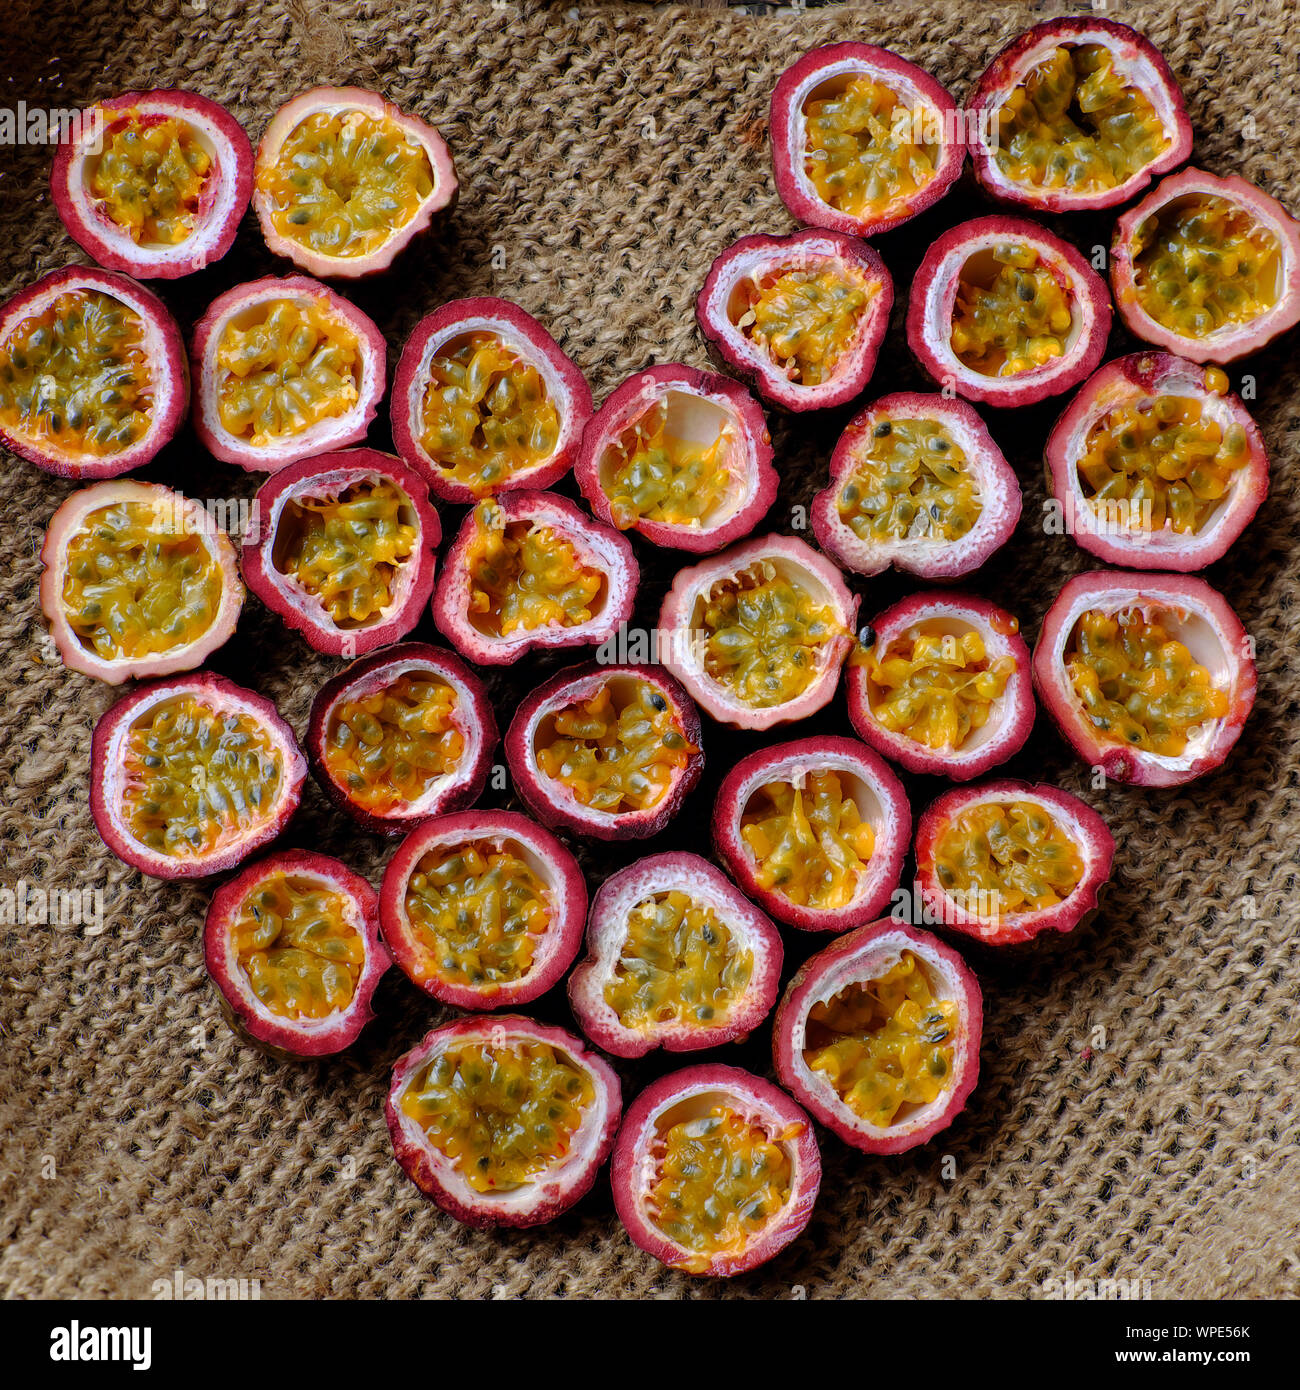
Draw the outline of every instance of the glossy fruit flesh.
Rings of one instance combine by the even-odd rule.
[[[499,1043],[486,1041],[449,1046],[416,1072],[401,1096],[402,1111],[422,1128],[430,1144],[453,1163],[462,1178],[478,1193],[509,1191],[536,1180],[565,1159],[595,1094],[589,1075],[548,1043],[514,1041]]]
[[[865,870],[876,843],[871,824],[863,820],[855,800],[846,793],[837,771],[810,771],[803,787],[776,780],[756,789],[742,812],[741,836],[755,858],[757,883],[764,889],[774,891],[800,906],[832,910],[850,905],[857,891],[859,875]]]
[[[212,161],[192,126],[181,118],[129,111],[116,115],[103,134],[103,153],[88,162],[84,174],[85,184],[99,211],[124,230],[137,245],[177,245],[193,232]]]
[[[431,674],[402,674],[391,682],[365,694],[340,700],[330,712],[323,757],[328,774],[362,809],[382,815],[421,799],[436,782],[456,771],[465,748],[465,738],[454,722],[457,709],[457,694],[448,683]]]
[[[626,935],[614,973],[604,986],[604,999],[626,1029],[667,1024],[721,1024],[751,978],[754,961],[753,953],[733,936],[723,920],[712,909],[681,890],[650,895],[628,913]]]
[[[996,921],[1013,914],[1044,911],[1058,905],[1072,894],[1084,875],[1084,865],[1077,845],[1041,802],[1012,800],[983,802],[959,813],[943,829],[934,848],[935,873],[943,890],[967,912]]]
[[[274,162],[259,169],[256,183],[277,234],[313,252],[335,258],[360,258],[372,254],[410,221],[433,190],[433,173],[426,150],[394,124],[356,110],[326,111],[309,114],[285,137]]]
[[[723,1099],[711,1104],[705,1113],[674,1119],[671,1109],[665,1115],[649,1151],[656,1170],[647,1194],[647,1214],[653,1225],[678,1246],[704,1256],[743,1250],[787,1203],[793,1184],[792,1161],[784,1143],[773,1141],[765,1131]]]
[[[1126,609],[1113,614],[1094,608],[1082,613],[1066,646],[1065,665],[1073,690],[1101,741],[1135,747],[1146,752],[1176,757],[1184,753],[1191,737],[1203,725],[1228,715],[1229,695],[1213,685],[1209,671],[1195,661],[1187,646],[1172,637],[1165,624],[1170,615],[1150,610]]]
[[[139,314],[118,299],[98,290],[71,289],[59,295],[40,312],[20,320],[0,345],[0,425],[17,438],[38,447],[47,442],[60,449],[106,458],[120,453],[138,442],[149,429],[156,382],[145,349],[145,326]]]
[[[936,419],[903,418],[895,420],[882,419],[874,426],[867,449],[860,451],[853,470],[842,488],[837,504],[839,518],[862,540],[918,538],[951,541],[967,535],[981,515],[981,494],[963,450],[953,439],[949,430]]]
[[[258,1001],[278,1016],[293,1020],[326,1018],[349,1008],[366,958],[364,941],[349,919],[347,899],[318,882],[282,872],[260,880],[244,900],[229,929],[236,959]]]
[[[560,416],[539,370],[490,331],[477,331],[448,341],[430,361],[421,412],[423,450],[445,477],[468,487],[478,497],[492,492],[522,470],[536,467],[554,454],[560,433]]]
[[[806,140],[804,169],[823,201],[835,210],[860,219],[883,213],[898,201],[911,198],[935,178],[937,153],[934,147],[917,138],[912,115],[889,86],[866,74],[851,78],[840,92],[820,97],[815,91],[804,105]]]
[[[1262,316],[1276,306],[1281,278],[1281,247],[1275,234],[1257,221],[1245,207],[1216,195],[1196,193],[1172,200],[1138,226],[1131,249],[1135,289],[1139,305],[1158,325],[1194,340],[1205,338],[1227,325],[1240,325]]]
[[[125,775],[120,811],[128,833],[149,850],[179,863],[200,856],[207,859],[246,835],[276,803],[284,773],[282,753],[260,722],[246,713],[213,708],[187,692],[149,706],[130,728],[124,753]]]
[[[686,738],[675,710],[656,687],[645,681],[611,680],[588,698],[555,711],[541,722],[534,740],[535,765],[544,776],[565,786],[582,805],[610,814],[650,810],[662,802],[699,749]]]
[[[1027,372],[1063,355],[1073,319],[1068,294],[1032,246],[1009,241],[975,253],[962,267],[953,311],[951,346],[966,367],[983,375],[1005,377]]]
[[[884,975],[842,991],[832,1001],[814,1004],[808,1016],[803,1060],[811,1070],[825,1076],[845,1104],[860,1117],[877,1127],[888,1127],[906,1108],[932,1103],[948,1086],[952,1073],[958,1015],[956,1002],[935,997],[931,980],[913,952],[903,951],[899,959]]]
[[[227,321],[216,348],[217,406],[222,429],[242,442],[260,450],[292,440],[320,422],[346,415],[358,403],[362,369],[361,347],[352,329],[317,298],[261,298]]]
[[[729,307],[733,322],[793,382],[812,387],[832,380],[838,363],[857,335],[862,313],[879,288],[871,286],[862,270],[849,263],[826,260],[811,269],[773,264],[757,277],[741,281]]]
[[[61,599],[66,620],[85,649],[110,662],[164,655],[191,644],[215,623],[222,602],[224,577],[205,536],[168,524],[169,518],[144,502],[120,502],[88,512],[67,544]]]
[[[1098,42],[1058,46],[1026,75],[996,111],[997,138],[994,157],[1003,175],[1016,186],[1036,190],[1067,190],[1073,194],[1096,193],[1122,185],[1161,156],[1170,145],[1170,138],[1147,96],[1117,73],[1111,51]]]

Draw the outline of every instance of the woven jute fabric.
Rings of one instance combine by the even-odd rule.
[[[9,1296],[150,1296],[156,1279],[256,1278],[263,1297],[1034,1297],[1082,1280],[1129,1279],[1152,1297],[1293,1295],[1300,1291],[1294,1197],[1300,1178],[1293,1095],[1297,1088],[1296,870],[1300,592],[1300,421],[1290,340],[1239,366],[1272,454],[1272,495],[1242,541],[1212,572],[1258,645],[1259,704],[1226,768],[1182,791],[1096,790],[1044,719],[1008,773],[1048,779],[1084,796],[1106,816],[1118,840],[1116,878],[1098,920],[1045,959],[979,965],[987,1007],[980,1082],[963,1117],[930,1145],[903,1157],[874,1160],[824,1135],[822,1196],[807,1233],[764,1269],[726,1284],[671,1274],[628,1242],[615,1216],[606,1176],[578,1207],[548,1227],[516,1234],[470,1232],[423,1199],[393,1161],[381,1113],[390,1064],[442,1015],[395,970],[380,987],[377,1018],[351,1053],[323,1063],[273,1061],[226,1029],[199,945],[209,889],[145,880],[103,848],[86,808],[90,730],[115,693],[56,663],[35,600],[42,527],[70,487],[7,455],[0,530],[0,771],[5,839],[1,884],[102,891],[104,926],[3,925],[0,1286]],[[225,103],[257,139],[278,104],[317,82],[372,86],[438,125],[453,148],[464,187],[456,215],[377,282],[348,291],[385,329],[391,360],[420,314],[456,295],[501,293],[544,320],[588,375],[598,399],[648,361],[707,364],[692,305],[712,256],[742,233],[792,229],[773,186],[766,145],[767,100],[779,72],[808,47],[848,38],[880,42],[929,69],[960,97],[997,49],[1051,6],[892,4],[754,15],[713,8],[196,0],[10,0],[0,21],[8,68],[0,103],[71,107],[124,89],[187,86]],[[1285,1],[1123,3],[1106,12],[1144,30],[1167,56],[1189,99],[1200,166],[1243,175],[1300,210],[1300,31]],[[989,414],[1025,489],[1025,519],[978,587],[1017,612],[1030,638],[1063,579],[1090,566],[1068,537],[1043,534],[1040,449],[1054,406]],[[0,148],[0,277],[5,295],[79,256],[47,198],[49,148]],[[250,599],[238,635],[211,665],[270,696],[300,734],[313,693],[333,669]],[[782,491],[770,524],[788,531],[822,480],[841,418],[772,421]],[[227,285],[276,269],[250,216],[225,263],[160,290],[186,329]],[[377,882],[392,845],[351,828],[310,788],[286,842],[334,852]],[[145,474],[200,497],[250,496],[257,481],[215,464],[186,432]],[[701,847],[717,777],[760,739],[707,728],[707,776],[676,824],[648,848]],[[922,249],[947,225],[982,208],[968,189],[881,243],[903,299]],[[502,718],[555,662],[529,661],[490,678]],[[923,386],[894,325],[872,390]],[[650,625],[674,561],[639,547],[646,573],[637,618]],[[906,590],[892,579],[858,583],[864,619]],[[1108,218],[1053,224],[1087,250],[1108,240]],[[581,849],[593,887],[635,852]],[[733,1052],[738,1064],[769,1072],[767,1030]],[[673,1064],[621,1066],[627,1095]],[[936,779],[908,780],[915,810],[942,789]],[[572,1025],[561,991],[534,1012]],[[791,967],[818,943],[785,932]],[[840,702],[810,727],[848,731]]]

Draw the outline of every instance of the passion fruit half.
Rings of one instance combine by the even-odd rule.
[[[434,622],[462,655],[479,665],[510,664],[532,648],[557,648],[602,643],[631,617],[640,572],[629,542],[617,531],[590,519],[573,503],[557,495],[521,489],[479,503],[466,517],[446,556],[432,604]]]
[[[438,131],[418,118],[405,114],[379,94],[353,87],[318,87],[301,94],[279,109],[264,133],[257,152],[252,199],[267,246],[313,276],[355,278],[383,271],[409,242],[454,205],[458,188],[452,156]]]
[[[484,789],[498,735],[493,711],[481,679],[454,654],[424,643],[412,642],[389,646],[354,663],[323,686],[313,702],[305,746],[315,778],[331,801],[368,830],[389,834],[404,833],[420,820],[472,806]]]
[[[1195,168],[1165,179],[1118,219],[1112,241],[1110,271],[1115,301],[1125,325],[1138,338],[1197,362],[1227,363],[1258,350],[1300,321],[1300,226],[1276,200],[1238,176],[1220,178]]]
[[[1014,616],[981,597],[945,591],[918,592],[887,609],[866,630],[872,639],[849,662],[846,690],[850,722],[864,742],[912,773],[932,773],[964,782],[1007,760],[1023,746],[1033,725],[1035,709],[1031,687],[1030,656]]]
[[[432,1030],[394,1066],[385,1115],[396,1159],[412,1181],[442,1209],[469,1227],[532,1227],[553,1219],[586,1195],[612,1148],[621,1113],[621,1087],[611,1066],[567,1031],[513,1015],[460,1019]]]
[[[304,458],[328,452],[364,439],[385,387],[386,347],[379,329],[359,309],[327,287],[305,276],[268,277],[234,287],[217,298],[196,326],[192,350],[195,429],[205,448],[220,460],[249,470],[274,472]]]
[[[392,962],[379,936],[378,898],[369,883],[338,860],[315,852],[294,850],[272,853],[217,888],[208,911],[203,937],[207,970],[221,993],[223,1011],[235,1029],[276,1053],[300,1057],[317,1057],[338,1053],[351,1045],[374,1015],[370,1004],[376,985]]]
[[[811,522],[819,545],[847,568],[868,576],[884,572],[890,565],[934,582],[958,578],[980,567],[1012,535],[1022,510],[1019,482],[975,410],[967,403],[938,395],[903,392],[884,396],[854,416],[837,443],[830,463],[830,484],[812,501]]]
[[[977,181],[996,198],[1046,212],[1059,213],[1107,208],[1129,201],[1155,177],[1181,165],[1191,154],[1193,132],[1181,91],[1166,61],[1146,38],[1128,26],[1106,19],[1067,17],[1039,23],[1003,49],[978,80],[967,102],[969,148]]]
[[[854,237],[817,228],[782,236],[751,235],[739,239],[715,259],[696,302],[696,316],[703,336],[724,365],[773,405],[794,412],[839,406],[860,396],[870,380],[889,321],[894,295],[892,278],[876,250]]]
[[[592,902],[587,929],[587,955],[570,976],[568,991],[574,1014],[587,1038],[615,1056],[635,1058],[659,1046],[668,1051],[693,1051],[743,1039],[766,1019],[777,999],[783,951],[778,930],[716,867],[689,852],[667,852],[643,858],[605,880]]]
[[[475,810],[427,819],[407,835],[385,871],[380,900],[382,931],[396,961],[412,981],[433,998],[453,1007],[476,1010],[523,1005],[539,997],[558,982],[579,951],[587,907],[586,884],[575,859],[554,835],[520,814],[505,811]]]
[[[956,952],[928,933],[885,918],[839,938],[798,969],[778,1006],[773,1028],[774,1061],[781,1084],[819,1121],[850,1145],[872,1154],[898,1154],[925,1143],[957,1119],[977,1081],[983,1016],[982,997],[977,978]]]
[[[1111,305],[1105,284],[1078,250],[1028,219],[995,215],[962,223],[941,235],[926,253],[911,286],[906,325],[909,346],[924,370],[940,385],[969,400],[1004,407],[1032,404],[1076,386],[1100,364],[1111,325]]]
[[[358,656],[405,636],[416,625],[433,590],[436,550],[442,531],[424,480],[393,456],[369,449],[352,449],[309,458],[285,468],[264,483],[255,497],[260,526],[245,537],[242,549],[243,574],[250,589],[291,628],[300,632],[313,648],[328,655]]]
[[[1044,450],[1049,482],[1067,528],[1082,548],[1106,562],[1133,567],[1180,571],[1200,569],[1220,558],[1251,521],[1268,492],[1269,466],[1262,434],[1239,398],[1229,392],[1227,375],[1218,367],[1206,368],[1171,355],[1152,351],[1128,355],[1104,366],[1083,385],[1054,427]]]
[[[604,665],[594,663],[562,670],[524,698],[506,732],[505,751],[515,788],[533,814],[546,825],[603,841],[640,838],[658,833],[670,822],[698,781],[704,763],[699,712],[681,684],[661,669],[647,665]]]
[[[94,267],[74,266],[53,272],[11,298],[0,309],[0,439],[14,453],[55,475],[86,480],[114,477],[145,465],[172,439],[185,416],[189,399],[189,373],[180,332],[162,300],[128,277]]]
[[[718,722],[758,731],[806,717],[829,703],[839,682],[840,668],[852,645],[858,598],[848,590],[837,567],[795,537],[768,535],[745,542],[677,574],[660,610],[659,631],[668,651],[660,657],[700,706]]]
[[[1014,947],[1050,933],[1069,933],[1094,914],[1111,871],[1116,842],[1101,817],[1078,798],[1049,785],[1006,779],[951,790],[938,797],[920,817],[916,842],[917,891],[928,918],[993,948]]]
[[[70,236],[101,266],[136,277],[170,279],[190,274],[222,258],[230,248],[249,202],[253,179],[253,151],[243,127],[220,105],[195,93],[175,89],[125,93],[99,102],[87,109],[61,140],[52,163],[51,191],[55,207]]]
[[[607,526],[636,531],[651,543],[698,553],[711,552],[748,534],[769,509],[778,491],[770,436],[761,407],[743,388],[726,378],[677,363],[649,368],[628,379],[610,395],[585,428],[574,475],[592,511]]]
[[[278,836],[297,809],[308,768],[291,731],[268,699],[211,672],[201,671],[146,683],[121,699],[100,718],[94,730],[91,753],[90,807],[97,829],[108,848],[124,862],[157,879],[201,878],[227,871]]]
[[[843,932],[879,916],[899,883],[911,832],[911,815],[904,789],[888,765],[871,749],[853,739],[836,736],[815,736],[754,751],[730,769],[719,789],[712,818],[715,848],[740,887],[777,921],[806,930]]]
[[[811,1217],[820,1186],[821,1162],[810,1118],[786,1095],[770,1083],[739,1068],[706,1063],[676,1071],[648,1085],[628,1109],[615,1146],[611,1175],[616,1211],[633,1242],[667,1266],[689,1274],[726,1277],[750,1271],[774,1257],[802,1233]]]
[[[406,343],[395,376],[392,398],[392,425],[395,447],[409,465],[426,477],[434,494],[450,502],[471,504],[482,497],[522,487],[544,489],[556,483],[571,467],[592,408],[591,391],[581,372],[539,322],[512,302],[490,296],[450,301],[422,319]]]
[[[1045,616],[1033,660],[1033,679],[1039,697],[1078,756],[1113,780],[1147,786],[1181,785],[1220,766],[1238,739],[1256,697],[1256,671],[1251,644],[1237,616],[1222,595],[1201,579],[1185,575],[1093,570],[1069,579]]]
[[[964,123],[951,95],[926,72],[882,47],[847,41],[811,51],[781,75],[771,99],[769,126],[776,190],[792,215],[800,222],[862,237],[871,237],[900,226],[941,199],[962,170],[966,147]]]
[[[234,633],[244,598],[233,545],[202,504],[158,484],[123,479],[102,481],[72,493],[53,514],[41,553],[40,604],[64,665],[112,684],[196,668]]]

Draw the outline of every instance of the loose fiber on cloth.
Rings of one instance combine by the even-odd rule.
[[[392,1160],[381,1111],[390,1064],[441,1016],[396,970],[380,986],[377,1020],[348,1055],[318,1064],[272,1061],[225,1028],[199,946],[207,889],[141,879],[102,847],[86,810],[90,730],[115,693],[57,665],[35,598],[42,527],[70,487],[6,455],[0,573],[0,765],[6,842],[0,884],[103,890],[104,928],[4,925],[0,1008],[0,1289],[10,1296],[146,1296],[160,1277],[258,1278],[263,1296],[1037,1297],[1064,1279],[1143,1279],[1152,1297],[1295,1295],[1300,1289],[1294,1198],[1300,1174],[1293,1096],[1297,1088],[1296,844],[1300,821],[1297,655],[1300,650],[1300,415],[1293,338],[1245,364],[1273,462],[1272,495],[1241,543],[1211,572],[1258,643],[1260,701],[1227,768],[1181,791],[1096,790],[1045,721],[1006,772],[1058,782],[1101,810],[1119,841],[1116,881],[1095,924],[1033,965],[978,965],[987,1004],[981,1080],[964,1116],[929,1146],[900,1158],[869,1159],[825,1135],[823,1193],[807,1233],[763,1270],[724,1285],[671,1274],[628,1243],[614,1215],[607,1179],[554,1225],[514,1235],[466,1231],[421,1197]],[[778,73],[806,48],[850,37],[885,44],[931,71],[960,97],[1001,44],[1056,9],[1018,4],[884,4],[757,16],[718,9],[232,0],[9,0],[0,47],[10,58],[0,103],[73,107],[127,88],[190,87],[227,104],[256,140],[278,104],[317,82],[370,85],[437,124],[453,148],[464,186],[457,214],[378,282],[347,290],[387,333],[391,362],[418,316],[450,297],[494,292],[517,300],[551,328],[602,397],[628,373],[654,360],[708,364],[691,311],[711,258],[742,233],[792,229],[772,185],[766,142],[767,101]],[[1300,29],[1284,1],[1125,3],[1107,12],[1144,30],[1166,55],[1189,97],[1198,165],[1240,173],[1300,211]],[[1025,518],[977,586],[1015,611],[1031,639],[1061,582],[1089,566],[1069,538],[1043,534],[1040,449],[1054,405],[989,416],[1025,488]],[[49,148],[0,149],[0,285],[5,295],[79,256],[47,198]],[[335,670],[250,599],[237,636],[210,664],[269,695],[300,734],[314,690]],[[769,524],[788,531],[822,480],[839,420],[773,420],[782,492]],[[335,852],[376,882],[392,846],[343,822],[312,787],[286,842]],[[225,263],[160,290],[186,328],[227,285],[275,270],[250,216]],[[145,474],[200,497],[250,496],[257,481],[212,463],[187,431]],[[701,846],[718,777],[759,739],[707,728],[707,776],[676,824],[645,849]],[[901,292],[937,231],[981,207],[966,190],[880,244]],[[922,386],[895,322],[872,391]],[[490,678],[501,716],[558,661],[531,660]],[[675,562],[640,546],[647,573],[637,618],[650,624]],[[858,582],[864,620],[906,590],[892,579]],[[1108,241],[1108,219],[1052,224],[1086,248]],[[635,851],[581,850],[593,886]],[[766,1029],[733,1054],[758,1072],[768,1070]],[[629,1096],[672,1063],[620,1066]],[[907,781],[916,812],[942,788],[935,778]],[[819,943],[786,931],[791,967]],[[840,701],[809,727],[848,730]],[[571,1025],[562,996],[535,1011]],[[1117,331],[1109,355],[1132,348]]]

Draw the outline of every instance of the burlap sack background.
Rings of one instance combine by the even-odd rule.
[[[1049,778],[1085,795],[1111,822],[1120,844],[1116,883],[1097,925],[1046,962],[980,970],[988,1001],[982,1078],[965,1117],[926,1149],[876,1161],[825,1137],[822,1199],[806,1235],[764,1270],[725,1286],[672,1275],[628,1243],[614,1216],[606,1177],[576,1211],[531,1234],[469,1233],[424,1201],[392,1162],[381,1113],[389,1066],[439,1015],[396,971],[376,996],[381,1016],[349,1056],[295,1066],[269,1060],[227,1032],[201,962],[204,889],[144,881],[103,849],[86,812],[88,734],[113,693],[49,660],[35,596],[41,529],[69,487],[8,456],[2,493],[0,769],[6,838],[2,883],[103,889],[105,931],[4,926],[0,1289],[13,1296],[142,1296],[180,1267],[188,1276],[260,1278],[264,1296],[1035,1296],[1049,1278],[1144,1278],[1155,1297],[1296,1294],[1296,978],[1291,962],[1297,824],[1297,405],[1291,341],[1234,370],[1255,376],[1258,416],[1273,453],[1273,495],[1234,553],[1212,572],[1259,643],[1260,703],[1228,768],[1182,792],[1094,791],[1045,721],[1008,772]],[[72,106],[130,87],[185,85],[225,102],[257,138],[276,105],[315,82],[373,85],[438,124],[455,150],[464,190],[453,224],[409,253],[386,282],[354,291],[397,348],[421,312],[456,294],[494,292],[513,297],[548,323],[602,395],[646,361],[706,362],[691,310],[709,260],[739,234],[792,226],[773,190],[765,143],[766,104],[777,73],[807,47],[849,37],[889,44],[962,94],[996,49],[1050,6],[892,4],[761,16],[709,10],[459,3],[10,0],[3,16],[4,104]],[[1300,210],[1300,40],[1286,3],[1119,4],[1108,12],[1143,28],[1166,54],[1187,93],[1197,132],[1196,161],[1217,172],[1238,171]],[[991,419],[1027,490],[1021,531],[977,585],[1015,610],[1030,637],[1064,576],[1088,567],[1069,539],[1041,534],[1039,452],[1052,405]],[[5,295],[78,255],[47,199],[48,149],[0,149],[0,279]],[[271,695],[300,732],[313,692],[332,669],[250,600],[238,636],[212,664]],[[774,423],[784,489],[771,523],[781,529],[818,486],[840,421]],[[274,268],[250,218],[225,264],[162,290],[186,328],[220,288]],[[288,840],[337,852],[376,881],[391,847],[342,823],[312,788]],[[255,482],[215,465],[184,435],[147,474],[201,496],[249,495]],[[881,244],[902,297],[924,244],[979,203],[965,192]],[[753,740],[708,729],[706,782],[661,845],[699,845],[717,777]],[[895,331],[872,390],[918,383]],[[500,712],[545,669],[539,662],[493,680]],[[651,618],[672,564],[651,556],[640,615]],[[862,586],[864,619],[903,590],[876,580]],[[584,859],[593,884],[629,856],[591,852]],[[766,1034],[734,1054],[743,1065],[766,1069]],[[1070,224],[1082,246],[1106,241],[1107,222]],[[664,1064],[622,1067],[629,1095]],[[786,932],[791,966],[815,944]],[[912,780],[916,810],[941,788]],[[537,1012],[567,1022],[562,997]],[[819,724],[846,729],[838,702]]]

